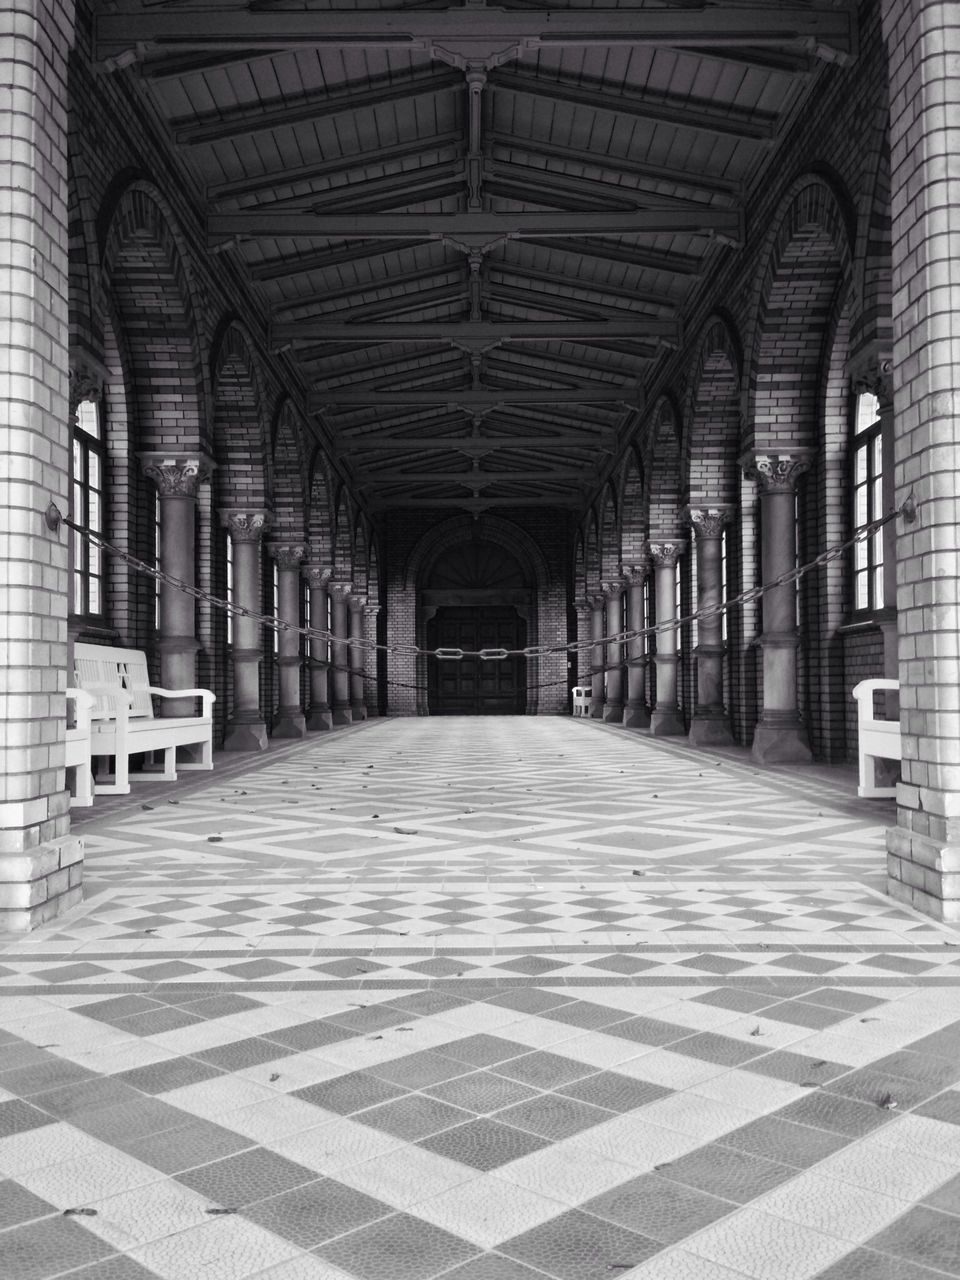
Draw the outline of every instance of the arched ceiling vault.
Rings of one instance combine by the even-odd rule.
[[[271,315],[270,343],[293,358],[353,484],[370,511],[404,505],[470,511],[534,504],[582,509],[645,406],[645,390],[662,355],[681,341],[684,315],[715,255],[743,237],[743,193],[769,163],[779,134],[812,89],[819,67],[855,53],[854,9],[828,0],[748,0],[697,5],[681,0],[622,0],[601,8],[538,0],[492,6],[364,0],[340,8],[313,0],[260,0],[247,4],[113,0],[96,15],[95,58],[108,70],[129,77],[167,127],[190,182],[206,192],[208,246],[240,261]]]

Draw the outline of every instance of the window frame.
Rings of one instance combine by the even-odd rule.
[[[79,400],[71,416],[70,491],[70,507],[73,520],[85,530],[104,536],[107,505],[107,456],[102,399],[99,394],[89,394]],[[70,572],[71,594],[71,616],[102,626],[107,616],[105,554],[101,548],[72,531]],[[95,416],[96,429],[92,431],[83,424],[85,406],[90,406]],[[97,511],[98,519],[91,521],[91,506]],[[95,466],[91,468],[91,459],[95,459]],[[96,582],[95,595],[91,588]],[[96,504],[91,501],[95,494]]]
[[[854,389],[851,397],[848,483],[851,537],[883,514],[883,419],[879,397],[862,386]],[[883,530],[851,547],[849,561],[849,585],[850,615],[853,620],[860,622],[872,619],[885,612]],[[862,406],[868,398],[874,402],[874,418],[861,426]]]

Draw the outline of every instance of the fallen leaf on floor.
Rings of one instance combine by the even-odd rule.
[[[66,1208],[61,1216],[97,1216],[97,1210],[84,1207]]]
[[[280,1079],[280,1074],[276,1072],[270,1074],[269,1080],[271,1083],[276,1081]]]
[[[892,1095],[886,1092],[878,1101],[878,1106],[882,1109],[896,1109],[899,1105]]]
[[[222,842],[223,837],[219,836],[209,836],[206,841],[212,843]]]
[[[409,835],[413,835],[418,834],[418,831],[414,829],[409,829],[398,827],[394,827],[393,829],[396,833],[400,834]]]
[[[206,1209],[205,1212],[209,1215],[216,1216],[237,1214],[237,1208],[227,1207],[215,1207]]]

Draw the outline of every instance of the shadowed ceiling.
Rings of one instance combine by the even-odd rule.
[[[638,421],[659,362],[682,341],[683,321],[716,257],[742,242],[745,200],[769,168],[779,138],[827,63],[854,55],[853,15],[846,3],[625,3],[600,7],[531,0],[494,6],[344,2],[337,6],[279,0],[201,5],[181,0],[133,6],[121,0],[97,15],[95,56],[102,65],[132,78],[166,125],[191,182],[206,191],[208,247],[239,262],[271,313],[271,345],[296,362],[320,427],[370,511],[399,506],[468,510],[537,505],[583,508]]]

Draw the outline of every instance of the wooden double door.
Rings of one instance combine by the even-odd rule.
[[[428,706],[431,715],[469,715],[524,714],[526,709],[526,659],[521,656],[499,660],[463,659],[456,660],[428,659]],[[526,623],[514,606],[440,606],[427,626],[427,647],[472,650],[490,648],[518,649],[526,645]]]

